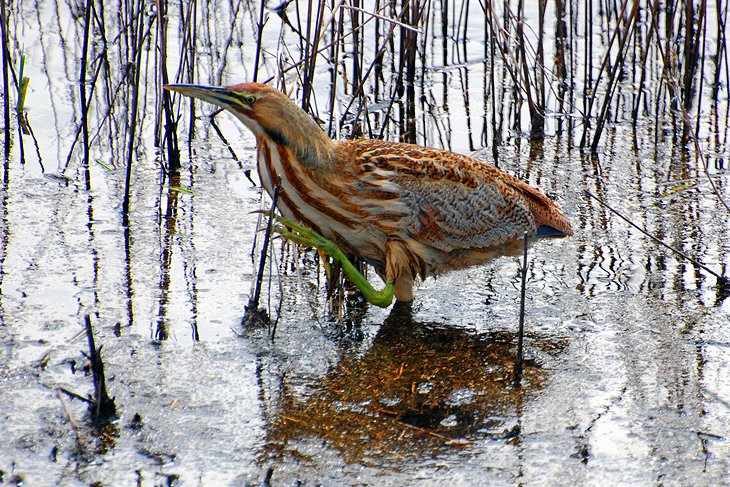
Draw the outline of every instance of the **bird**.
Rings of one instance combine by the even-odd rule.
[[[539,190],[485,161],[453,152],[411,144],[375,139],[332,140],[315,120],[284,93],[266,84],[249,82],[224,87],[189,84],[168,84],[165,89],[213,104],[230,112],[254,134],[257,147],[257,168],[262,186],[273,199],[280,214],[277,231],[287,239],[319,249],[341,265],[343,271],[371,303],[386,308],[394,301],[409,302],[414,299],[414,284],[430,276],[485,263],[497,257],[520,254],[527,238],[572,236],[572,224],[555,203]],[[372,266],[386,284],[381,291],[375,290],[368,281],[348,260],[346,255],[357,256]]]

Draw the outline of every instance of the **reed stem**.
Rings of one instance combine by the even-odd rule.
[[[0,0],[0,17],[2,37],[2,60],[3,92],[4,104],[3,102],[4,118],[4,156],[6,160],[9,158],[11,145],[10,99],[9,68],[9,44],[7,28],[8,28],[8,21],[6,7],[6,0]]]

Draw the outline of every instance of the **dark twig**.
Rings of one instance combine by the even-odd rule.
[[[265,324],[270,321],[265,311],[259,309],[260,296],[267,254],[271,235],[273,228],[274,216],[279,195],[280,189],[280,180],[275,189],[272,203],[259,261],[257,273],[257,278],[254,286],[254,290],[248,304],[245,308],[245,314],[243,320],[243,325],[256,324]]]
[[[57,392],[61,392],[73,399],[77,399],[90,405],[94,404],[93,403],[93,399],[88,398],[62,387],[57,388]]]
[[[638,122],[638,117],[641,104],[641,98],[644,91],[648,69],[647,61],[649,56],[650,48],[652,39],[655,33],[658,35],[657,27],[656,26],[659,21],[658,17],[660,9],[659,0],[653,0],[653,4],[646,8],[651,14],[651,23],[647,31],[645,44],[641,54],[640,68],[640,79],[637,91],[636,89],[635,102],[633,108],[632,122],[635,127]]]
[[[89,101],[87,97],[86,88],[87,63],[88,57],[89,40],[91,29],[91,13],[93,6],[92,0],[87,0],[85,8],[85,18],[81,60],[79,86],[80,92],[81,114],[81,123],[83,146],[83,164],[85,177],[86,189],[90,190],[90,177],[89,166],[90,152],[88,122],[88,105]]]
[[[140,80],[142,68],[141,64],[144,38],[145,34],[143,24],[144,10],[140,8],[137,21],[138,37],[135,47],[135,78],[132,88],[132,103],[129,111],[130,121],[127,144],[127,161],[125,184],[125,190],[122,208],[122,223],[125,227],[129,225],[130,195],[131,191],[132,162],[134,157],[135,147],[135,142],[138,114]]]
[[[168,173],[173,176],[179,175],[181,166],[180,157],[180,153],[177,136],[177,123],[173,116],[173,107],[170,92],[166,90],[161,90],[162,100],[162,108],[165,119],[163,140],[166,146],[168,159]],[[169,80],[167,65],[167,13],[166,11],[167,3],[156,0],[158,36],[159,68],[160,81],[163,86],[168,84]]]
[[[9,79],[8,75],[9,67],[9,45],[7,29],[8,25],[7,21],[6,0],[1,0],[1,13],[0,18],[2,33],[2,69],[4,96],[4,147],[4,155],[6,159],[9,157],[11,144],[10,108],[9,87]]]
[[[523,373],[523,366],[524,354],[523,350],[524,334],[525,310],[526,288],[527,265],[528,243],[528,236],[526,232],[524,235],[524,244],[523,259],[521,273],[521,289],[520,306],[519,325],[517,351],[517,355],[514,367],[514,379],[513,381],[516,386],[520,385]]]
[[[106,387],[103,363],[101,357],[101,347],[97,348],[95,344],[92,326],[90,316],[86,314],[85,319],[86,332],[89,349],[89,355],[87,356],[91,363],[91,367],[94,386],[94,399],[90,405],[90,409],[93,417],[96,424],[108,422],[116,416],[116,407],[113,398],[110,398]]]
[[[264,14],[265,10],[265,0],[261,0],[259,8],[259,18],[257,26],[256,41],[256,53],[254,62],[253,77],[254,82],[258,81],[258,76],[260,60],[262,55],[262,35],[265,22]]]
[[[730,287],[730,280],[726,277],[718,273],[696,259],[693,258],[681,251],[667,244],[657,237],[651,234],[631,221],[603,200],[586,190],[583,192],[588,196],[613,213],[643,234],[651,239],[656,243],[666,248],[717,278],[718,285],[721,289],[726,290]]]

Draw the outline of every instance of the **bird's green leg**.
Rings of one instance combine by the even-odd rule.
[[[363,294],[367,301],[374,305],[384,308],[388,307],[393,301],[395,290],[392,280],[388,278],[385,286],[381,291],[377,291],[363,275],[348,259],[335,243],[323,237],[315,232],[282,217],[276,217],[276,220],[285,226],[278,226],[274,229],[284,237],[297,243],[319,249],[328,255],[335,261],[339,263],[342,269],[351,281]]]

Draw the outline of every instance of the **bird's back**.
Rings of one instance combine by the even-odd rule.
[[[473,264],[504,253],[512,253],[513,244],[525,234],[558,236],[572,234],[571,224],[554,203],[538,190],[487,163],[459,154],[407,144],[362,139],[335,143],[343,182],[349,189],[341,188],[343,202],[362,209],[362,226],[384,233],[387,238],[401,242],[405,251],[411,253],[419,274],[425,275]]]

